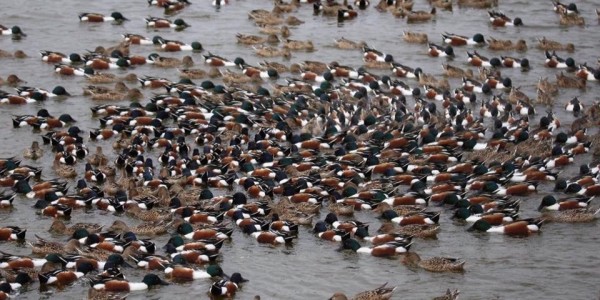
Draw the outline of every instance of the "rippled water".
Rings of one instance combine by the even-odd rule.
[[[396,259],[382,259],[334,251],[339,245],[317,240],[310,232],[310,228],[302,228],[292,248],[261,246],[252,238],[235,231],[232,240],[223,246],[223,269],[228,273],[239,271],[250,280],[237,295],[236,299],[251,299],[256,294],[265,299],[325,299],[338,290],[351,294],[378,286],[385,282],[398,286],[394,299],[427,299],[441,294],[448,288],[460,289],[462,299],[596,299],[600,291],[596,285],[600,276],[598,256],[598,224],[546,224],[541,234],[524,239],[466,232],[464,226],[453,222],[445,211],[440,220],[442,228],[437,240],[416,240],[412,249],[425,257],[443,255],[463,258],[467,261],[465,274],[440,274],[409,270]],[[90,118],[89,106],[99,104],[81,95],[84,78],[62,77],[54,74],[52,66],[40,61],[38,50],[53,50],[68,53],[92,50],[98,45],[111,46],[120,42],[120,34],[128,32],[151,36],[159,34],[166,38],[190,42],[198,39],[209,51],[229,58],[242,57],[252,64],[264,60],[254,55],[251,48],[236,43],[235,33],[258,34],[258,30],[246,16],[249,9],[271,8],[271,0],[237,0],[217,11],[208,1],[197,0],[178,15],[193,26],[181,32],[146,29],[143,18],[147,16],[163,16],[163,10],[147,6],[145,1],[49,1],[32,0],[28,1],[4,1],[0,21],[5,26],[19,25],[28,36],[19,42],[0,36],[0,49],[11,51],[22,48],[30,57],[24,60],[0,59],[0,77],[15,73],[30,85],[50,89],[59,83],[74,95],[70,98],[23,106],[1,106],[0,157],[18,156],[34,140],[40,140],[39,134],[27,128],[12,129],[10,115],[35,114],[42,106],[55,115],[68,111],[78,122],[78,126],[86,131],[99,126],[98,121]],[[555,71],[543,67],[544,53],[534,47],[537,38],[544,36],[577,45],[574,54],[558,53],[594,65],[598,55],[598,25],[594,9],[599,6],[598,1],[581,1],[577,3],[588,24],[583,27],[560,27],[550,1],[502,1],[498,8],[510,16],[520,16],[524,21],[525,27],[495,29],[489,26],[487,11],[455,8],[454,12],[439,11],[433,23],[409,24],[388,14],[378,12],[372,7],[359,13],[358,18],[339,24],[336,19],[313,14],[310,6],[304,5],[294,14],[307,23],[292,28],[292,39],[312,39],[318,51],[310,53],[296,52],[286,64],[307,60],[335,61],[357,67],[363,64],[360,51],[341,51],[333,47],[333,39],[342,37],[366,41],[369,45],[394,56],[395,60],[415,67],[419,66],[427,73],[441,76],[443,60],[427,57],[424,45],[405,44],[402,40],[402,30],[410,30],[428,33],[431,41],[441,43],[440,33],[445,31],[468,35],[479,33],[501,39],[525,39],[530,47],[526,53],[478,51],[487,56],[511,55],[529,58],[533,68],[529,73],[503,69],[502,74],[509,77],[531,97],[535,97],[535,84],[540,75],[553,78]],[[31,208],[32,200],[17,198],[12,212],[0,212],[0,225],[18,225],[28,229],[28,239],[33,239],[35,234],[49,238],[50,219],[36,216]],[[200,280],[192,283],[172,285],[145,292],[132,293],[129,299],[204,298],[211,282]],[[598,100],[598,84],[591,82],[586,90],[563,90],[557,98],[554,109],[567,129],[573,118],[562,111],[564,103],[576,95],[586,103]],[[40,295],[36,285],[21,293],[20,298],[84,298],[89,284],[82,282],[61,291],[54,290]],[[119,26],[108,24],[80,24],[76,16],[83,11],[106,13],[119,11],[132,20]],[[522,217],[537,216],[536,208],[542,196],[552,190],[552,184],[541,184],[539,193],[522,202]],[[114,72],[124,75],[129,72],[178,79],[177,70],[142,66],[131,70]],[[113,217],[92,212],[75,211],[71,223],[85,221],[111,225]],[[50,152],[47,148],[45,159],[36,162],[24,160],[24,164],[44,167],[44,178],[52,178]],[[371,223],[371,233],[381,224],[370,212],[357,212],[354,218]],[[0,250],[29,255],[30,248],[2,242]],[[466,67],[466,48],[456,48],[455,65]],[[154,51],[153,47],[132,46],[132,53],[144,55]],[[415,10],[430,10],[425,0],[416,0]],[[127,270],[127,276],[133,280],[142,278],[143,272]],[[560,173],[566,178],[577,173],[573,166]],[[590,162],[591,156],[577,157],[576,164]],[[192,54],[197,66],[202,65],[201,54]],[[157,238],[157,245],[163,245],[167,237]],[[107,150],[111,142],[100,142]],[[164,54],[179,57],[188,53]],[[96,142],[86,142],[91,150]],[[460,83],[451,79],[453,87]],[[147,97],[153,91],[145,91]]]

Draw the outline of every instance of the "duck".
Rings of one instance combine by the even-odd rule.
[[[352,6],[351,7],[350,5],[345,8],[341,8],[337,9],[337,13],[338,21],[341,21],[353,19],[357,17],[358,16],[358,12],[354,10]]]
[[[183,42],[174,40],[166,40],[158,35],[153,38],[153,43],[158,46],[163,50],[168,52],[187,51],[191,51],[198,52],[203,51],[203,47],[201,43],[197,41],[192,42],[191,44],[187,44]],[[157,62],[153,60],[155,63]]]
[[[223,270],[217,265],[211,264],[204,270],[197,270],[190,268],[178,266],[171,267],[167,267],[164,271],[167,277],[175,281],[181,282],[192,281],[198,279],[205,279],[224,276]]]
[[[488,49],[493,50],[513,50],[522,52],[527,50],[527,44],[525,40],[521,39],[517,40],[514,44],[512,40],[502,40],[493,38],[489,38],[487,41],[488,45]]]
[[[267,40],[265,37],[256,35],[244,34],[238,33],[237,35],[236,33],[237,42],[243,44],[251,45],[260,44],[267,42]]]
[[[503,225],[497,226],[493,226],[489,224],[486,220],[480,219],[475,222],[469,230],[471,231],[475,230],[483,232],[496,233],[501,233],[506,235],[515,236],[528,236],[534,233],[539,232],[542,225],[544,221],[543,219],[529,219],[519,220]]]
[[[0,103],[6,104],[21,105],[26,104],[35,103],[38,101],[34,98],[24,97],[18,95],[10,94],[6,92],[2,91],[0,91]],[[36,94],[39,95],[41,94]]]
[[[600,69],[595,69],[587,66],[587,63],[582,64],[584,65],[579,65],[575,75],[579,78],[580,78],[584,79],[588,81],[596,81],[600,80]]]
[[[428,35],[425,33],[418,32],[404,31],[403,34],[403,40],[408,43],[423,44],[428,43]]]
[[[426,259],[422,259],[417,253],[413,252],[406,252],[402,258],[402,262],[412,267],[418,267],[431,272],[464,272],[465,261],[457,258],[441,257],[433,257]]]
[[[0,240],[4,241],[19,240],[24,240],[26,235],[27,229],[23,229],[19,227],[15,226],[9,226],[5,227],[1,227],[0,230]]]
[[[389,242],[381,245],[370,247],[362,247],[358,241],[354,238],[350,238],[342,241],[341,249],[346,250],[351,250],[358,253],[364,253],[369,254],[376,257],[390,257],[399,254],[408,252],[413,242],[397,241]]]
[[[339,49],[351,50],[354,49],[363,49],[366,45],[367,44],[363,41],[358,42],[347,39],[347,38],[342,37],[338,39],[334,39],[334,45]]]
[[[49,91],[41,88],[25,86],[21,86],[16,88],[15,89],[19,95],[27,97],[32,97],[35,92],[42,94],[44,100],[51,98],[56,98],[60,96],[70,96],[70,94],[63,86],[57,85],[59,86],[54,87],[52,91]]]
[[[409,11],[406,15],[407,23],[420,23],[429,21],[435,16],[436,12],[436,8],[434,6],[429,12],[427,11]]]
[[[152,53],[148,55],[148,60],[153,62],[153,64],[159,67],[170,68],[181,66],[182,62],[180,59],[172,57],[165,57],[160,55],[156,53]]]
[[[33,141],[31,147],[24,150],[23,153],[23,157],[29,159],[36,160],[42,157],[44,152],[39,146],[39,142],[37,141]]]
[[[549,68],[567,68],[572,69],[576,68],[574,60],[570,57],[566,59],[562,59],[564,58],[558,56],[554,50],[551,54],[549,51],[545,51],[546,60],[545,61],[544,65]]]
[[[123,40],[128,43],[136,45],[150,45],[154,44],[152,40],[144,36],[139,34],[125,33],[122,36]]]
[[[375,289],[361,292],[355,295],[350,299],[363,300],[384,300],[391,299],[396,288],[397,287],[387,287],[387,282],[380,286]],[[348,297],[344,293],[340,292],[336,292],[333,296],[328,299],[331,300],[348,300]]]
[[[473,71],[470,69],[462,69],[456,66],[448,64],[442,64],[446,76],[456,78],[462,78],[464,77],[469,78],[473,78]]]
[[[148,18],[144,18],[144,19],[146,23],[146,27],[155,28],[172,28],[178,31],[185,30],[183,29],[187,28],[191,26],[183,20],[179,18],[172,21],[168,19],[164,18],[156,17],[146,17]]]
[[[8,86],[12,87],[16,87],[19,85],[26,83],[27,82],[23,80],[16,75],[15,74],[11,74],[6,78],[5,82]]]
[[[445,294],[444,295],[433,298],[433,300],[458,300],[459,298],[460,292],[457,288],[453,291],[449,289],[447,289]]]
[[[42,60],[42,61],[50,63],[79,63],[83,62],[82,56],[76,53],[73,53],[69,55],[68,56],[60,52],[56,51],[46,50],[41,50],[40,53]]]
[[[568,43],[564,44],[560,42],[553,40],[548,39],[545,37],[543,37],[538,39],[537,49],[538,48],[547,51],[563,51],[572,52],[576,49],[573,43]]]
[[[565,223],[585,223],[592,222],[596,221],[598,213],[600,212],[600,209],[592,209],[588,206],[587,208],[573,209],[566,210],[554,212],[546,212],[542,213],[541,217],[546,221],[550,222]]]
[[[503,66],[509,68],[520,68],[524,71],[529,70],[530,66],[529,61],[526,57],[521,59],[508,56],[502,56],[500,57],[502,65]]]
[[[0,35],[12,35],[13,39],[17,40],[27,36],[21,29],[19,26],[13,26],[10,28],[0,25]]]
[[[135,291],[146,290],[152,287],[163,285],[170,285],[155,274],[146,274],[142,280],[142,282],[131,282],[124,280],[118,280],[116,279],[97,281],[92,280],[91,283],[92,287],[97,290],[102,290],[108,292],[128,292]]]
[[[79,14],[79,18],[80,22],[108,22],[112,21],[120,23],[124,21],[128,21],[130,19],[125,18],[120,12],[112,12],[110,16],[106,16],[102,14],[98,13],[83,13]]]
[[[542,201],[538,207],[538,211],[546,210],[551,211],[561,211],[565,210],[586,208],[589,204],[593,197],[578,196],[574,197],[569,197],[561,199],[557,199],[552,195],[547,195],[543,197]]]
[[[561,73],[555,75],[556,77],[556,85],[560,88],[573,88],[584,89],[586,86],[586,80],[581,78],[572,76],[566,75],[562,72],[559,72]]]
[[[434,43],[429,43],[428,45],[429,47],[428,52],[429,56],[436,57],[455,57],[454,52],[452,46],[449,45],[445,47],[443,47]]]
[[[473,66],[480,67],[497,67],[501,66],[501,62],[499,59],[495,58],[490,59],[486,57],[481,55],[475,50],[473,52],[467,51],[468,59],[467,57],[467,62]]]
[[[496,11],[488,11],[488,12],[492,26],[496,27],[515,26],[523,26],[523,24],[522,19],[517,17],[517,18],[512,19],[506,16],[504,13]]]
[[[570,14],[568,15],[575,14],[579,14],[579,12],[576,4],[574,3],[569,3],[568,5],[560,2],[561,1],[552,1],[553,3],[553,9],[556,13],[561,14]]]
[[[430,0],[431,5],[438,8],[441,8],[442,10],[451,11],[453,10],[453,5],[452,1],[448,0]]]
[[[76,271],[67,270],[59,269],[52,271],[44,273],[38,273],[38,278],[41,286],[51,285],[55,285],[60,287],[64,287],[65,285],[69,285],[73,283],[78,279],[82,277],[95,269],[90,263],[83,263],[78,265]]]
[[[304,41],[299,40],[285,39],[283,47],[292,50],[296,50],[313,51],[316,49],[315,48],[312,41],[308,40]]]
[[[263,45],[259,45],[261,46],[253,46],[253,49],[256,55],[263,57],[273,57],[282,56],[285,58],[289,58],[291,57],[291,53],[289,48],[281,48],[281,49],[274,47]]]
[[[476,33],[473,37],[469,38],[465,36],[445,32],[442,35],[444,42],[453,46],[476,45],[483,45],[485,44],[485,40],[483,35],[479,33]]]
[[[222,279],[213,283],[210,288],[209,292],[212,296],[219,297],[233,297],[236,293],[242,283],[249,281],[242,277],[240,273],[237,272],[225,279]]]
[[[580,26],[584,26],[585,24],[585,20],[582,15],[581,17],[579,14],[575,14],[561,13],[560,15],[559,24],[562,25],[569,26],[573,25]]]

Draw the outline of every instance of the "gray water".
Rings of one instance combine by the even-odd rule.
[[[264,299],[326,299],[339,290],[349,295],[378,286],[385,282],[398,287],[393,299],[428,299],[441,294],[448,288],[461,290],[461,299],[597,299],[599,295],[598,224],[545,224],[540,235],[518,238],[466,232],[466,226],[452,222],[449,212],[444,211],[440,220],[441,230],[436,240],[416,240],[412,249],[424,257],[441,256],[461,257],[467,261],[464,274],[439,274],[408,269],[397,259],[385,259],[335,251],[338,245],[316,239],[307,228],[301,228],[299,237],[292,247],[275,247],[259,245],[254,239],[236,230],[231,241],[222,246],[222,265],[226,273],[240,272],[249,280],[237,294],[236,299],[251,299],[258,294]],[[66,99],[21,106],[3,105],[0,110],[0,157],[18,156],[34,140],[41,140],[40,135],[29,128],[11,128],[11,115],[34,114],[43,107],[55,116],[67,111],[78,121],[77,125],[85,131],[99,127],[98,120],[91,118],[89,107],[100,104],[83,96],[81,88],[87,84],[82,77],[64,77],[54,74],[53,66],[40,61],[38,50],[52,50],[68,53],[92,50],[99,45],[107,47],[119,43],[121,33],[138,33],[151,37],[158,34],[166,38],[191,42],[197,40],[210,52],[232,59],[239,56],[254,64],[264,59],[254,55],[250,47],[236,43],[235,33],[259,34],[257,29],[247,17],[248,10],[260,8],[270,9],[273,2],[265,0],[237,0],[217,11],[208,1],[197,0],[175,17],[182,18],[193,26],[181,32],[147,29],[143,20],[146,16],[163,16],[162,9],[147,6],[145,1],[32,1],[3,1],[0,22],[4,26],[19,25],[28,36],[16,42],[5,36],[0,37],[0,49],[11,51],[21,49],[30,56],[26,60],[0,58],[0,77],[16,74],[30,85],[50,89],[61,84],[74,95]],[[546,37],[575,44],[577,50],[571,54],[559,52],[562,56],[573,56],[576,61],[594,65],[599,55],[599,28],[594,9],[600,6],[597,1],[578,1],[578,6],[586,20],[586,27],[560,27],[550,1],[502,1],[497,9],[510,16],[522,18],[526,26],[518,28],[491,28],[486,10],[461,9],[456,6],[454,12],[439,11],[433,22],[412,25],[389,14],[376,11],[372,5],[355,19],[338,24],[337,19],[313,14],[311,5],[304,5],[294,14],[306,23],[291,29],[293,39],[312,39],[317,50],[311,53],[294,52],[290,61],[276,60],[288,64],[308,59],[329,62],[335,60],[343,64],[357,67],[362,65],[361,51],[339,50],[333,47],[333,40],[340,37],[366,41],[372,47],[393,55],[396,61],[415,67],[419,66],[427,73],[441,76],[443,59],[427,57],[425,45],[408,44],[402,41],[402,31],[408,30],[428,33],[431,41],[442,43],[440,33],[447,31],[470,36],[478,32],[499,39],[525,39],[530,47],[526,53],[500,52],[477,49],[480,53],[489,57],[503,55],[527,57],[533,66],[531,72],[503,69],[501,74],[512,78],[514,84],[535,99],[535,84],[540,76],[549,76],[551,80],[557,71],[544,68],[544,52],[535,48],[537,38]],[[27,228],[27,240],[33,240],[35,234],[51,239],[65,240],[47,233],[52,220],[37,216],[31,208],[32,200],[18,197],[11,212],[0,212],[0,225],[15,225]],[[206,298],[210,281],[199,280],[192,283],[174,284],[145,292],[130,293],[129,299],[177,299]],[[597,101],[598,84],[590,81],[586,90],[561,90],[553,108],[567,131],[573,118],[564,112],[563,104],[576,95],[587,104]],[[87,296],[88,283],[83,280],[68,288],[40,293],[36,283],[17,296],[24,299],[57,298],[81,299]],[[131,20],[121,25],[79,23],[77,15],[82,12],[108,13],[118,10]],[[539,192],[522,202],[522,217],[534,217],[541,197],[552,190],[552,183],[540,184]],[[177,70],[146,66],[112,72],[123,75],[132,72],[178,80]],[[92,212],[74,211],[71,222],[95,222],[109,226],[115,217]],[[53,178],[50,149],[46,148],[45,158],[34,162],[24,159],[24,164],[44,167],[43,178]],[[371,233],[381,222],[370,212],[356,212],[355,219],[371,223]],[[12,243],[0,243],[0,250],[27,255],[31,249]],[[454,64],[466,68],[466,48],[457,48]],[[130,47],[132,54],[146,55],[155,51],[151,46],[134,46]],[[108,153],[112,141],[94,142],[85,140],[90,150],[101,144]],[[126,270],[126,275],[133,281],[142,279],[143,271]],[[414,10],[430,10],[429,6],[424,0],[417,0]],[[577,173],[574,165],[560,173],[566,178]],[[204,68],[200,54],[192,54],[197,67]],[[576,159],[576,165],[592,161],[586,154]],[[181,57],[190,53],[169,53],[164,56]],[[156,238],[157,245],[163,245],[168,237]],[[453,87],[460,85],[457,80],[451,80]],[[134,220],[126,219],[128,225],[136,224]],[[157,158],[159,152],[146,154]],[[83,163],[76,166],[83,171]],[[153,95],[146,89],[145,96]]]

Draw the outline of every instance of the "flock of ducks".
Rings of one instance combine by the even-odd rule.
[[[588,134],[600,114],[600,106],[572,99],[563,107],[576,118],[569,130],[564,130],[555,114],[550,111],[533,124],[537,105],[552,107],[559,89],[583,89],[600,78],[600,70],[558,55],[556,51],[575,52],[575,46],[540,37],[537,47],[546,53],[545,68],[558,69],[555,84],[543,77],[537,86],[537,99],[531,99],[500,72],[504,68],[519,68],[527,73],[531,64],[528,59],[503,56],[488,59],[475,50],[485,47],[495,51],[529,51],[525,41],[499,40],[477,33],[471,37],[444,32],[441,45],[430,42],[427,34],[405,31],[402,39],[407,43],[427,44],[430,57],[455,57],[457,50],[467,47],[468,64],[480,71],[443,63],[446,78],[438,79],[419,68],[405,65],[363,42],[340,38],[334,44],[338,49],[360,52],[365,65],[357,69],[335,62],[305,61],[288,65],[269,60],[254,67],[240,57],[231,60],[207,51],[199,41],[186,42],[126,33],[118,45],[79,55],[41,49],[41,59],[54,66],[54,71],[64,77],[80,76],[86,79],[83,95],[95,101],[132,101],[130,105],[103,103],[91,107],[92,116],[100,122],[98,128],[80,129],[68,112],[55,117],[44,108],[35,115],[14,115],[13,128],[28,127],[42,132],[42,144],[37,140],[20,154],[28,162],[51,157],[54,167],[48,171],[23,162],[17,155],[0,160],[0,207],[9,211],[15,198],[34,198],[36,213],[54,220],[50,229],[53,234],[71,236],[67,244],[40,238],[26,239],[27,229],[5,224],[0,228],[0,241],[27,241],[33,255],[0,254],[0,300],[19,293],[20,286],[37,282],[42,286],[67,287],[83,276],[90,280],[89,299],[124,298],[128,293],[174,282],[213,279],[208,295],[217,298],[232,298],[247,281],[240,273],[225,274],[217,262],[228,254],[219,251],[235,229],[256,239],[258,243],[291,245],[300,237],[299,226],[311,227],[315,239],[331,240],[332,248],[380,257],[398,257],[409,268],[437,272],[464,272],[465,260],[446,257],[421,257],[412,246],[417,240],[435,238],[441,227],[440,214],[450,214],[457,224],[467,224],[469,230],[525,237],[537,233],[545,222],[585,223],[595,221],[598,209],[592,208],[592,199],[600,193],[599,166],[583,164],[577,177],[561,178],[560,170],[588,151],[598,155],[597,136]],[[255,9],[247,14],[261,35],[239,33],[234,37],[260,57],[291,59],[295,51],[313,52],[319,46],[308,40],[290,40],[292,30],[304,22],[291,14],[312,5],[315,14],[337,17],[340,23],[359,17],[362,9],[372,9],[369,0],[356,0],[352,5],[330,1],[295,0],[288,3],[276,0],[272,11]],[[0,103],[23,104],[71,97],[62,85],[52,90],[23,86],[24,82],[14,73],[0,83],[16,89],[16,93],[0,91]],[[452,0],[430,1],[431,11],[412,11],[413,1],[381,0],[374,8],[414,23],[429,22],[440,12],[454,9]],[[538,185],[553,182],[559,198],[549,195],[542,199],[539,218],[520,218],[520,198],[536,194]],[[160,68],[179,68],[180,81],[131,73],[121,78],[109,71],[148,64]],[[86,223],[66,224],[62,222],[82,209],[114,214],[114,223],[109,227]],[[580,26],[586,22],[575,4],[553,3],[561,25]],[[193,25],[180,18],[147,17],[147,28],[171,28],[180,32]],[[79,22],[129,22],[119,11],[111,14],[80,13]],[[397,288],[384,285],[355,295],[352,299],[390,299]],[[490,26],[528,26],[521,18],[510,18],[496,10],[489,10]],[[183,0],[154,0],[148,4],[163,8],[167,16],[187,8],[191,4]],[[369,211],[383,222],[375,235],[368,224],[352,218],[355,211]],[[123,274],[126,264],[149,270],[141,282],[128,281]],[[493,0],[458,0],[459,7],[491,9],[499,4]],[[0,27],[2,34],[17,39],[28,38],[19,26]],[[91,154],[87,145],[110,141],[117,155],[106,154],[99,144]],[[173,234],[161,252],[153,242],[152,237]],[[29,57],[23,52],[0,51],[0,56],[18,59]],[[156,51],[145,57],[133,53],[137,47],[155,47]],[[458,299],[459,291],[450,289],[437,299]],[[209,70],[193,67],[199,52]],[[461,78],[461,87],[451,88],[447,78]],[[162,53],[189,51],[181,60]],[[214,0],[212,4],[225,10],[228,0]],[[148,100],[142,91],[148,88],[156,93]],[[330,299],[349,299],[338,291]],[[126,86],[138,82],[139,89]]]

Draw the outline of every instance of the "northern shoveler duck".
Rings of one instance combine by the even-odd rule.
[[[576,72],[576,76],[579,78],[582,78],[589,81],[596,81],[600,80],[600,68],[596,69],[587,66],[587,63],[582,64],[584,65],[579,65],[579,66]]]
[[[551,54],[549,51],[545,51],[546,58],[545,62],[545,66],[551,68],[575,68],[575,61],[570,57],[566,59],[564,59],[558,56],[554,50]]]
[[[59,85],[55,87],[52,91],[50,91],[40,88],[26,86],[22,86],[15,88],[18,94],[22,96],[28,97],[32,97],[34,93],[38,92],[42,94],[44,100],[48,98],[54,98],[60,96],[70,96],[70,92],[69,94],[64,87]]]
[[[282,56],[285,58],[289,58],[291,57],[291,53],[289,48],[280,48],[263,45],[259,45],[261,46],[254,46],[252,47],[256,55],[264,57],[271,57]]]
[[[556,13],[561,14],[568,14],[570,15],[575,14],[579,14],[579,12],[576,4],[574,3],[569,3],[568,5],[560,2],[561,1],[553,1],[553,9]]]
[[[472,38],[469,38],[465,36],[449,33],[448,34],[447,32],[442,34],[442,35],[444,42],[453,46],[476,45],[483,45],[486,43],[483,35],[479,33],[475,34]]]
[[[503,66],[509,68],[520,68],[523,70],[528,70],[530,66],[529,62],[530,61],[526,58],[521,59],[508,56],[501,56],[502,67]]]
[[[74,75],[79,76],[83,76],[85,75],[85,71],[84,69],[61,63],[55,65],[55,72],[61,75],[65,75],[70,76]]]
[[[582,223],[593,222],[597,220],[597,216],[600,211],[600,209],[593,209],[589,208],[577,209],[572,209],[555,212],[547,212],[543,213],[541,217],[546,221],[552,222],[565,223]]]
[[[481,55],[475,50],[473,52],[467,51],[468,59],[467,57],[467,62],[472,65],[478,67],[499,67],[501,66],[501,62],[499,59],[495,58],[490,59],[486,57]]]
[[[156,17],[149,17],[145,18],[145,20],[147,28],[148,27],[155,28],[173,28],[178,31],[184,30],[186,28],[191,26],[183,20],[179,18],[172,21],[168,19],[164,18]]]
[[[518,18],[512,19],[506,16],[504,13],[496,11],[488,11],[488,12],[492,26],[496,27],[515,26],[522,26],[523,24],[521,18]]]
[[[6,241],[13,240],[24,240],[25,236],[27,230],[16,226],[6,226],[8,227],[4,227],[0,228],[0,240]]]
[[[211,66],[220,67],[222,66],[231,67],[235,66],[240,62],[238,58],[234,61],[230,61],[230,60],[220,56],[213,54],[209,51],[207,55],[203,55],[205,63]]]
[[[412,32],[408,31],[404,31],[403,34],[403,40],[408,43],[411,43],[424,44],[428,42],[428,35],[425,33]]]
[[[11,193],[13,194],[8,194],[0,193],[0,209],[3,208],[7,208],[12,207],[12,203],[16,195],[17,194]]]
[[[513,43],[513,41],[509,40],[502,40],[493,38],[489,38],[487,41],[488,45],[488,49],[493,50],[507,50],[526,51],[527,49],[527,44],[525,40],[521,39]]]
[[[55,285],[61,287],[74,283],[78,279],[82,277],[88,273],[94,270],[93,264],[88,263],[82,263],[77,266],[76,271],[66,270],[62,270],[60,269],[45,273],[39,273],[38,276],[41,285]]]
[[[153,38],[154,45],[159,45],[161,49],[168,52],[185,51],[203,51],[202,43],[195,41],[190,44],[185,43],[180,41],[170,40],[166,40],[159,36]]]
[[[403,255],[402,261],[409,266],[414,267],[419,267],[425,270],[432,272],[464,272],[464,267],[465,261],[460,259],[455,258],[443,257],[434,257],[426,259],[422,259],[417,253],[413,252],[408,252]]]
[[[561,71],[560,73],[555,75],[556,79],[556,85],[560,88],[575,88],[584,89],[586,86],[586,80],[582,78],[573,76],[566,75]]]
[[[198,279],[204,279],[223,276],[224,274],[223,270],[217,265],[211,264],[205,270],[196,270],[191,268],[183,267],[169,267],[164,270],[166,276],[172,280],[177,281],[192,281]]]
[[[542,200],[542,201],[538,207],[538,211],[545,210],[561,210],[577,209],[586,208],[590,202],[594,198],[592,197],[578,196],[574,197],[570,197],[561,199],[557,199],[552,195],[546,195]]]
[[[212,296],[218,297],[222,296],[227,297],[233,297],[237,291],[241,287],[238,285],[249,280],[244,279],[240,273],[236,272],[227,278],[229,279],[223,279],[213,283],[210,288],[209,291]]]
[[[442,66],[445,72],[445,75],[449,77],[456,77],[460,78],[464,77],[469,78],[473,78],[473,72],[470,68],[465,70],[450,64],[442,64]]]
[[[394,60],[392,56],[388,54],[383,53],[373,48],[371,48],[365,45],[362,49],[363,51],[363,61],[367,62],[372,61],[384,62],[389,63],[393,62]]]
[[[539,39],[538,40],[537,48],[548,51],[563,51],[572,52],[576,49],[573,43],[568,43],[564,44],[560,42],[553,40],[548,39],[545,37],[543,37]]]
[[[243,74],[249,77],[256,77],[254,76],[264,79],[275,79],[279,77],[279,76],[278,72],[274,69],[269,69],[265,70],[249,65],[242,59],[243,60],[236,60],[238,63],[237,62],[237,66],[241,69]]]
[[[528,219],[520,220],[507,224],[499,226],[493,226],[489,224],[486,220],[481,219],[476,221],[471,228],[469,228],[470,231],[475,230],[484,232],[497,233],[502,233],[507,235],[516,236],[526,236],[530,235],[539,231],[543,223],[543,219]]]
[[[452,11],[453,9],[453,5],[451,0],[431,0],[430,2],[432,6],[439,8],[443,9],[441,10]]]
[[[460,291],[457,289],[456,288],[453,292],[449,289],[448,288],[446,292],[444,295],[433,298],[433,300],[457,300],[459,299]]]
[[[97,290],[102,290],[108,292],[126,292],[135,291],[146,290],[153,287],[163,285],[170,285],[155,274],[146,274],[141,282],[131,282],[124,280],[116,280],[114,279],[105,281],[105,280],[96,283],[93,279],[91,282],[92,287]]]
[[[426,22],[430,20],[435,16],[436,12],[436,8],[434,7],[429,11],[409,11],[406,15],[407,23],[415,23]]]
[[[31,147],[24,150],[23,155],[24,158],[35,160],[42,157],[43,155],[43,151],[44,150],[39,147],[39,143],[37,141],[33,141]]]
[[[366,46],[366,43],[362,41],[358,42],[347,39],[343,37],[339,38],[341,39],[335,39],[334,42],[335,46],[340,49],[361,49]]]
[[[153,64],[159,67],[171,68],[180,66],[183,62],[179,59],[174,57],[168,57],[162,56],[156,53],[152,53],[148,55],[148,60],[153,62]],[[164,81],[169,83],[166,84],[170,84],[173,82],[171,82],[166,79],[160,79],[160,81]],[[142,81],[146,82],[148,81],[144,78],[140,78],[139,81],[142,82]],[[159,86],[152,86],[157,87],[163,87],[163,85]],[[149,78],[153,78],[155,77],[151,77]]]
[[[299,40],[285,39],[283,47],[292,50],[296,50],[313,51],[316,49],[315,48],[312,41],[308,40],[304,41]]]
[[[341,21],[353,19],[357,17],[358,16],[358,12],[353,9],[352,6],[347,6],[349,7],[337,9],[337,13],[338,21]]]
[[[27,36],[26,34],[22,32],[21,28],[18,26],[13,26],[10,28],[0,25],[0,31],[1,35],[12,35],[14,39],[15,38],[18,38]]]
[[[68,56],[60,52],[44,50],[43,49],[40,53],[43,61],[51,63],[79,63],[83,62],[82,56],[76,53],[73,53],[69,55]]]
[[[386,257],[395,256],[395,255],[408,252],[413,242],[399,241],[395,241],[386,243],[381,245],[370,247],[362,247],[358,241],[352,238],[341,241],[343,242],[340,249],[351,250],[358,253],[366,253],[376,257]]]
[[[223,5],[227,5],[229,4],[229,0],[213,0],[212,2],[212,6],[214,6],[218,8],[219,8]]]
[[[577,116],[582,112],[584,111],[584,106],[582,102],[577,98],[579,97],[574,97],[566,103],[565,108],[566,111],[571,112],[572,112]]]
[[[368,0],[355,0],[354,3],[354,5],[360,9],[365,9],[370,5],[370,1]]]
[[[267,38],[266,38],[262,36],[248,34],[244,34],[238,33],[237,35],[236,33],[237,42],[243,44],[251,45],[260,44],[267,42]]]
[[[450,45],[443,47],[434,43],[429,43],[429,45],[428,54],[433,57],[455,57],[454,52],[452,46]]]
[[[415,78],[417,78],[417,73],[423,71],[419,68],[414,69],[405,65],[395,62],[390,63],[391,67],[392,73],[398,77]]]
[[[560,25],[571,25],[584,26],[585,24],[585,19],[581,16],[577,14],[575,14],[561,13],[559,21]]]
[[[144,36],[138,34],[126,33],[122,34],[123,40],[131,44],[138,45],[152,45],[153,43],[154,42],[150,39]]]
[[[2,91],[0,91],[0,103],[11,104],[21,105],[23,104],[34,103],[38,101],[34,98],[24,97],[17,95],[10,94]]]
[[[387,282],[381,286],[375,289],[361,292],[353,296],[351,299],[362,300],[384,300],[391,299],[396,288],[397,287],[386,287]],[[348,300],[348,298],[345,294],[340,292],[336,292],[333,296],[328,299],[331,300]]]
[[[124,21],[128,21],[130,19],[125,18],[120,12],[113,12],[110,16],[106,16],[102,14],[96,13],[83,13],[79,14],[80,23],[81,22],[108,22],[112,21],[120,23]]]

